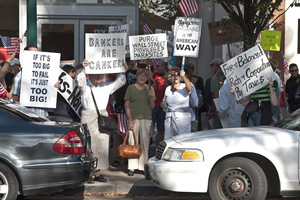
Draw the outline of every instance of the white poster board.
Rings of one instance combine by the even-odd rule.
[[[133,36],[129,36],[130,54],[130,59],[133,60],[140,60],[144,59],[161,58],[168,57],[167,42],[167,38],[165,33],[159,33],[161,34],[140,35]]]
[[[272,77],[273,80],[277,79],[274,72],[263,50],[260,45],[257,45],[246,51],[231,59],[225,63],[221,65],[221,69],[223,70],[224,74],[229,81],[232,87],[235,88],[235,94],[237,101],[248,95],[249,95],[269,83],[268,77]]]
[[[115,73],[126,72],[123,65],[125,61],[125,51],[126,39],[127,33],[102,34],[98,34],[86,33],[85,37],[85,49],[86,53],[85,57],[89,62],[89,66],[85,68],[86,70],[86,74],[102,74]]]
[[[108,29],[108,33],[126,33],[126,41],[125,52],[128,53],[129,53],[129,42],[128,38],[129,28],[129,24],[122,24],[124,25],[119,25],[109,26]]]
[[[55,108],[56,106],[57,90],[54,86],[57,80],[57,76],[60,63],[60,53],[41,52],[33,51],[24,51],[23,55],[22,74],[21,88],[20,97],[20,105],[25,106],[34,107]]]
[[[202,23],[202,19],[198,18],[180,17],[178,17],[175,21],[175,28],[174,32],[175,36],[174,41],[174,56],[194,57],[198,57],[200,42],[201,31]]]
[[[83,110],[83,107],[81,99],[81,94],[79,86],[76,83],[74,79],[70,76],[63,70],[60,67],[59,70],[59,75],[58,80],[60,83],[60,87],[58,90],[58,91],[69,104],[74,111],[78,116],[80,119],[81,115],[81,111]]]

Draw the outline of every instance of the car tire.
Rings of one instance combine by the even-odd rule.
[[[5,165],[2,163],[0,163],[0,191],[1,189],[0,199],[13,200],[17,199],[19,186],[17,179],[13,172]]]
[[[264,172],[258,164],[251,160],[246,158],[238,157],[232,157],[224,160],[217,164],[213,169],[210,176],[209,183],[209,193],[212,200],[228,200],[226,199],[236,200],[240,199],[247,200],[265,200],[267,195],[268,185],[266,177]]]

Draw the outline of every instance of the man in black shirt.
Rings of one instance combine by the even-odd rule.
[[[297,64],[293,63],[289,65],[289,71],[291,75],[291,77],[287,80],[286,85],[286,92],[288,95],[288,101],[287,99],[289,106],[289,112],[291,113],[300,108],[300,86],[299,88],[300,82],[300,77]]]

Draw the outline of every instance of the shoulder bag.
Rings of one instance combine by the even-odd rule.
[[[139,145],[137,141],[136,136],[133,130],[127,130],[123,143],[124,144],[119,145],[118,150],[120,156],[124,158],[137,158],[141,156],[142,152],[141,146]],[[129,131],[133,131],[132,132],[134,139],[135,144],[134,145],[130,145],[126,144],[129,133]]]
[[[118,128],[116,122],[112,119],[106,116],[101,115],[99,112],[94,96],[92,90],[92,88],[90,88],[91,90],[92,97],[95,105],[98,116],[98,129],[100,133],[104,133],[109,134],[114,130],[118,130],[116,129]]]

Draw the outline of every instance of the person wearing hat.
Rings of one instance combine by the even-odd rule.
[[[209,125],[212,125],[212,127],[210,128],[215,129],[222,128],[222,126],[218,115],[214,101],[214,99],[218,98],[219,96],[219,91],[222,86],[222,83],[218,81],[217,74],[221,69],[220,65],[224,63],[224,61],[223,60],[219,58],[216,58],[211,61],[210,65],[214,74],[211,79],[210,84],[210,91],[212,99],[211,104],[211,106],[208,112],[208,120],[212,119],[213,117],[213,123]]]
[[[20,62],[18,58],[14,58],[11,62],[10,64],[11,66],[10,71],[6,74],[5,79],[6,84],[7,88],[7,91],[11,91],[12,93],[12,89],[13,81],[14,77],[19,73],[21,66]]]
[[[165,132],[164,139],[177,135],[191,132],[191,115],[189,105],[189,95],[192,89],[190,82],[184,71],[177,67],[172,67],[167,74],[168,80],[172,83],[166,88],[164,97],[162,103],[161,101],[161,106],[166,109]],[[182,76],[184,82],[182,84],[180,80]]]

